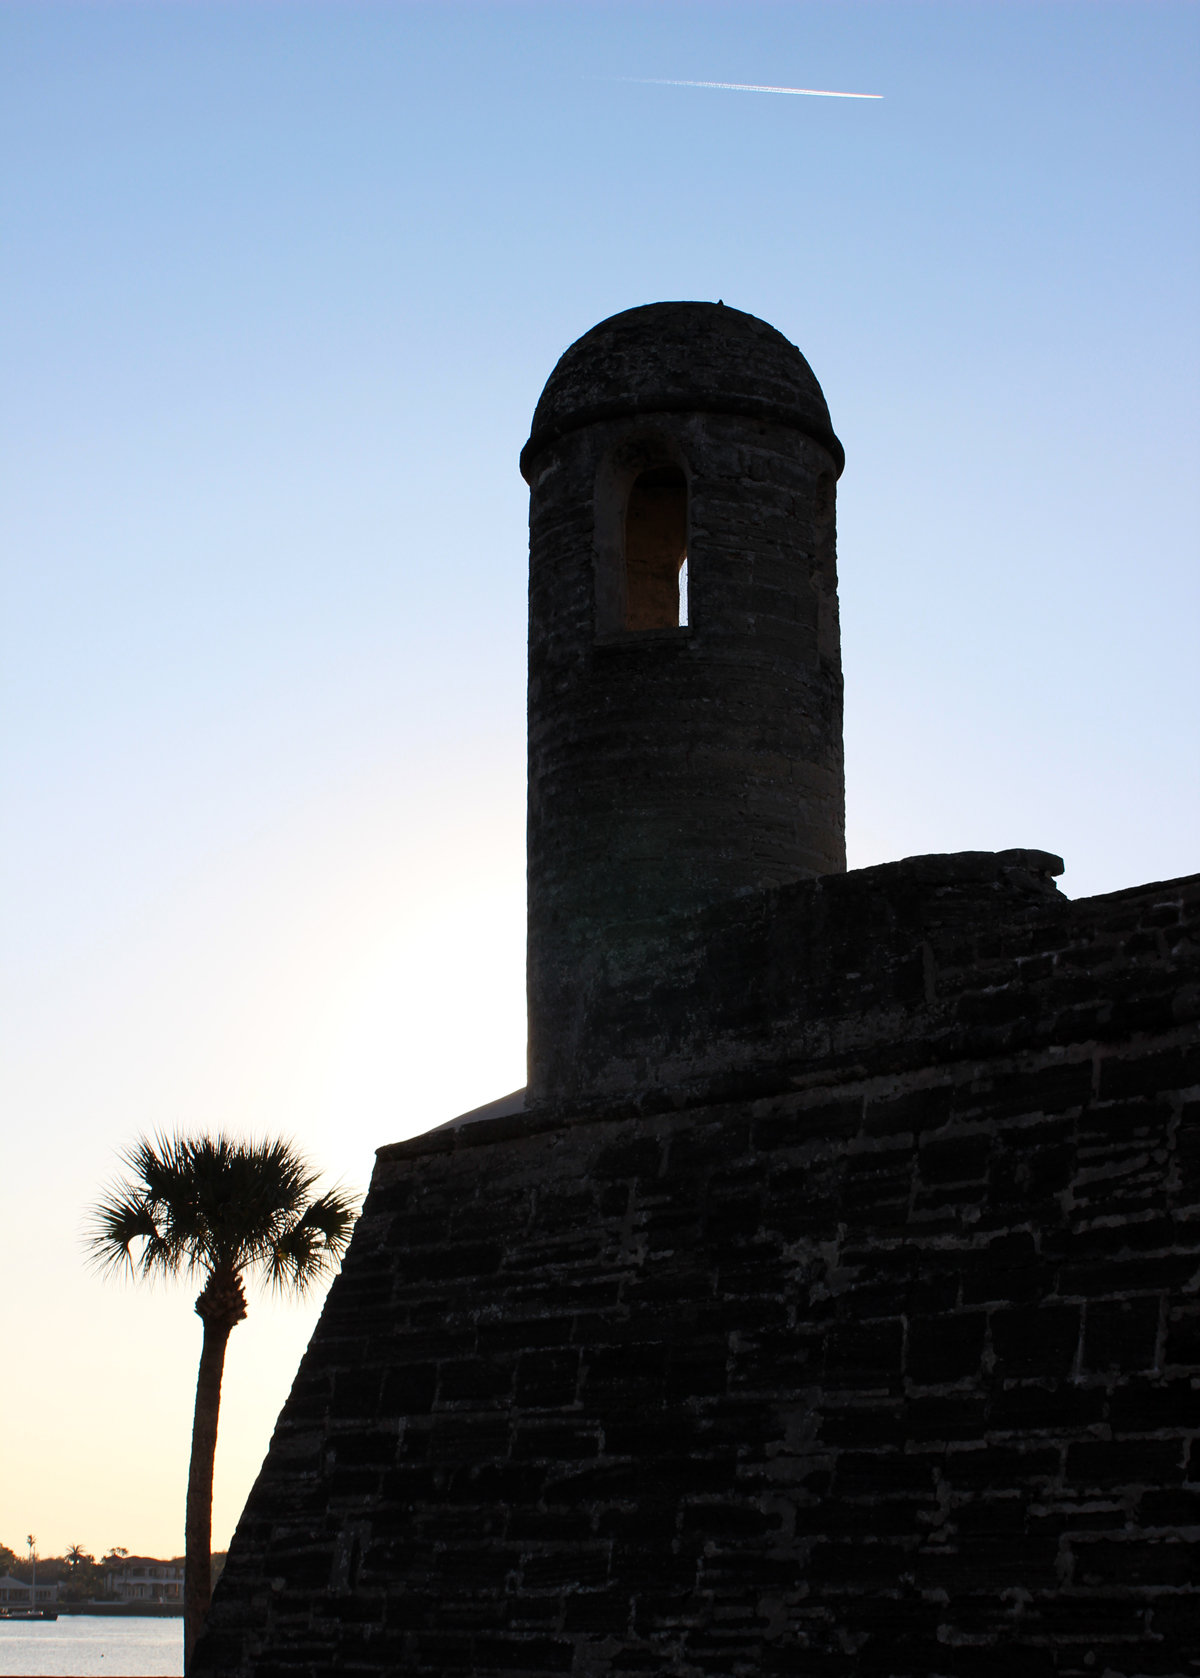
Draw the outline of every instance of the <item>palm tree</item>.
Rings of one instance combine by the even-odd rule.
[[[81,1581],[90,1577],[93,1581],[97,1572],[95,1557],[80,1544],[68,1545],[64,1553],[64,1559],[69,1569],[69,1575],[67,1595],[72,1600],[78,1600],[84,1588]]]
[[[194,1307],[203,1324],[186,1506],[184,1606],[186,1671],[209,1604],[212,1484],[222,1378],[228,1336],[247,1311],[243,1276],[255,1272],[276,1289],[301,1294],[332,1269],[347,1245],[354,1216],[353,1200],[337,1188],[313,1197],[317,1174],[293,1144],[285,1140],[240,1142],[197,1134],[139,1139],[123,1157],[130,1176],[116,1184],[94,1210],[90,1244],[96,1261],[107,1270],[129,1270],[143,1278],[203,1275],[205,1281]]]

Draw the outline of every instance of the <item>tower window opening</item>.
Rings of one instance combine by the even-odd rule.
[[[624,627],[630,631],[684,627],[688,622],[687,578],[688,494],[684,472],[672,464],[644,471],[635,479],[628,496],[624,526],[625,596]]]

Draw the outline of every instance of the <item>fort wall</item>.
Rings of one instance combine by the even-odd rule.
[[[240,1524],[197,1660],[196,1673],[281,1678],[286,1674],[654,1675],[887,1674],[892,1678],[1197,1674],[1200,1507],[1200,877],[1072,903],[1058,895],[1039,852],[919,860],[750,895],[673,931],[645,1020],[648,1079],[638,1091],[443,1129],[382,1150],[364,1213]]]

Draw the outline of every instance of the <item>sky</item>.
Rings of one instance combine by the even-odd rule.
[[[199,1331],[189,1288],[115,1286],[86,1267],[85,1216],[136,1134],[194,1126],[291,1135],[344,1186],[366,1189],[374,1148],[435,1125],[523,1083],[525,491],[516,462],[540,388],[565,347],[602,317],[659,298],[719,299],[767,319],[801,347],[821,382],[848,459],[838,496],[850,866],[925,852],[1031,846],[1063,854],[1072,898],[1173,877],[1200,867],[1197,756],[1200,7],[1157,0],[543,2],[0,4],[2,708],[3,1082],[0,1543],[179,1553]],[[226,1544],[319,1309],[256,1296],[230,1343],[217,1465],[213,1543]],[[820,99],[664,85],[693,79],[875,92],[877,100]]]

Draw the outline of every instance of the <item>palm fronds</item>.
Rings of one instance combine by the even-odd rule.
[[[332,1190],[311,1203],[301,1217],[280,1233],[273,1243],[264,1265],[267,1277],[274,1287],[301,1293],[330,1269],[347,1247],[354,1219],[353,1201],[339,1190]]]
[[[284,1139],[239,1141],[223,1135],[179,1134],[139,1139],[123,1158],[129,1175],[111,1189],[94,1211],[88,1243],[96,1262],[104,1269],[127,1269],[144,1277],[261,1270],[272,1285],[300,1292],[330,1269],[347,1245],[354,1216],[354,1200],[337,1189],[312,1199],[317,1174],[294,1144]]]

